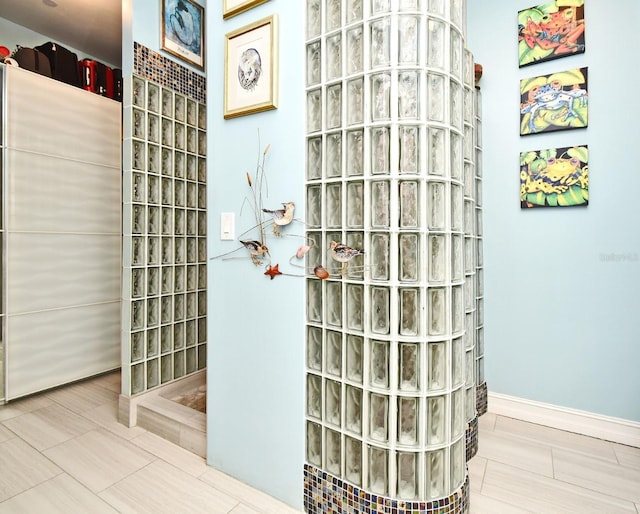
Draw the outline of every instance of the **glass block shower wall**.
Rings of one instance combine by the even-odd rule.
[[[126,84],[123,114],[125,121],[123,247],[123,362],[122,371],[123,395],[134,395],[203,369],[206,363],[206,105],[179,88],[159,83],[134,74]],[[177,72],[167,75],[167,68],[184,68],[155,53],[154,59],[163,59],[160,76],[178,76]],[[136,51],[150,53],[149,49],[136,45]]]
[[[4,402],[5,396],[5,361],[5,297],[4,274],[0,269],[0,275],[2,283],[0,283],[0,405]],[[3,110],[4,106],[4,102],[0,100],[0,198],[4,197],[5,184],[4,161],[5,145],[4,114]],[[2,267],[4,267],[5,227],[5,210],[4,201],[0,203],[0,262]],[[4,68],[0,68],[0,83],[4,83]]]
[[[480,88],[476,85],[475,98],[475,133],[476,137],[475,146],[475,160],[476,230],[476,317],[476,367],[475,371],[476,377],[476,406],[479,417],[487,412],[488,404],[488,392],[484,372],[484,313],[483,306],[484,288],[483,255],[482,246],[483,242],[482,213],[482,113],[481,109],[482,99]]]
[[[478,321],[477,314],[477,254],[478,250],[477,237],[478,217],[482,214],[477,209],[476,178],[476,146],[477,142],[476,97],[473,55],[465,48],[464,53],[465,60],[463,85],[464,93],[464,107],[463,126],[464,146],[463,159],[464,233],[463,249],[464,261],[464,293],[465,327],[463,339],[465,351],[465,408],[467,428],[466,433],[466,459],[468,460],[474,456],[478,448],[477,434],[476,383],[477,337],[476,326]]]
[[[306,76],[307,80],[307,234],[312,248],[307,255],[309,270],[322,263],[331,276],[311,275],[307,280],[307,351],[305,503],[308,512],[327,512],[341,506],[374,513],[402,505],[400,512],[467,512],[468,506],[466,463],[477,446],[476,372],[482,360],[475,347],[481,325],[481,246],[477,238],[481,208],[476,199],[480,181],[476,164],[479,153],[477,106],[472,54],[464,49],[466,4],[464,0],[307,0]],[[365,252],[344,266],[331,259],[328,249],[333,241]]]

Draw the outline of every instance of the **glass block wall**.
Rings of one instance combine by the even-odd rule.
[[[125,128],[123,194],[123,351],[122,382],[124,395],[135,395],[205,368],[206,360],[206,105],[181,87],[182,79],[162,84],[140,75],[132,75],[126,83],[123,110]],[[179,77],[183,67],[136,44],[136,55],[145,64],[145,71],[156,68],[155,61],[161,59],[159,77]],[[174,73],[166,74],[172,68],[180,68]]]
[[[478,250],[477,239],[478,215],[482,215],[477,210],[476,177],[476,148],[477,140],[476,97],[473,55],[465,48],[464,53],[465,60],[463,85],[464,91],[464,162],[463,166],[464,172],[464,240],[463,244],[464,262],[464,276],[465,329],[463,338],[465,343],[465,409],[467,426],[466,435],[466,456],[467,460],[473,457],[478,450],[477,432],[476,387],[476,377],[475,373],[477,354],[477,334],[476,330],[477,320],[477,254]]]
[[[476,321],[476,404],[478,415],[481,416],[487,412],[488,404],[488,392],[484,372],[484,311],[483,306],[484,288],[483,255],[482,246],[483,242],[482,211],[482,112],[482,98],[480,88],[476,85],[475,97],[476,101],[475,106],[475,124],[476,128],[475,157],[476,231],[476,308],[477,312]]]
[[[5,388],[6,374],[5,367],[6,363],[5,356],[5,295],[4,272],[0,269],[0,405],[4,402],[5,396]],[[4,198],[5,182],[4,164],[5,144],[5,132],[4,128],[5,122],[3,109],[4,101],[0,101],[0,198]],[[0,266],[4,269],[5,226],[5,214],[4,202],[0,202]],[[4,67],[0,67],[0,84],[4,84]]]
[[[465,0],[307,0],[306,82],[307,86],[307,236],[312,243],[307,262],[310,270],[321,264],[331,274],[307,277],[307,351],[305,505],[309,512],[325,512],[341,504],[364,509],[401,507],[426,512],[464,512],[468,509],[467,448],[476,420],[476,366],[481,360],[474,347],[481,314],[478,282],[481,248],[476,234],[481,214],[477,201],[477,114],[472,55],[464,48],[466,5]],[[343,267],[329,256],[332,240],[365,252]]]

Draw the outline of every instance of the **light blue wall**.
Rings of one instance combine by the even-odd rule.
[[[207,417],[208,461],[210,465],[298,508],[302,507],[304,447],[304,279],[282,276],[272,281],[263,275],[264,269],[254,267],[244,252],[237,252],[243,259],[210,261],[208,273],[208,310]],[[302,5],[284,5],[282,1],[273,0],[227,21],[222,21],[222,2],[199,2],[206,7],[205,55],[208,80],[207,102],[208,118],[208,249],[210,257],[241,246],[238,242],[220,241],[220,212],[235,212],[237,225],[236,235],[252,227],[254,216],[247,204],[241,209],[249,191],[245,173],[254,173],[258,154],[258,130],[261,135],[262,147],[271,144],[267,162],[269,197],[264,199],[265,207],[278,208],[281,202],[292,200],[297,203],[296,217],[304,219],[304,108]],[[224,33],[275,13],[280,14],[280,109],[226,121],[222,113],[223,91]],[[123,46],[130,49],[135,41],[160,52],[160,3],[143,0],[123,0]],[[288,261],[302,243],[297,237],[268,241],[272,256],[284,272],[291,271]],[[132,55],[123,52],[123,70],[130,73],[133,65]],[[297,224],[288,231],[303,234],[303,225]]]
[[[208,460],[209,464],[298,508],[302,508],[304,448],[304,326],[305,306],[303,278],[280,276],[272,280],[263,275],[265,267],[254,267],[243,249],[232,255],[240,259],[209,261],[208,288]],[[236,217],[236,237],[256,223],[250,204],[242,204],[249,194],[246,172],[254,175],[259,154],[267,144],[272,145],[267,157],[268,197],[263,198],[265,207],[278,208],[283,201],[296,201],[296,218],[304,219],[304,33],[303,2],[273,0],[226,21],[222,21],[222,2],[210,2],[207,15],[208,121],[208,212],[209,256],[215,256],[242,247],[237,241],[220,241],[220,212],[234,212]],[[279,91],[279,109],[224,121],[223,116],[224,34],[275,13],[279,13]],[[303,242],[300,238],[285,237],[279,240],[269,237],[267,241],[273,260],[283,272],[298,273],[303,271],[290,267],[289,259]],[[296,223],[286,229],[290,234],[304,234],[304,226]]]
[[[468,0],[468,46],[485,69],[481,85],[483,100],[484,175],[486,375],[490,391],[640,422],[640,324],[640,226],[636,195],[640,190],[640,175],[635,152],[639,144],[637,123],[638,109],[634,91],[640,79],[635,52],[640,3],[636,0],[620,0],[614,3],[587,0],[585,8],[586,30],[586,53],[519,69],[517,62],[517,11],[536,4],[530,0]],[[523,210],[519,207],[519,151],[585,144],[589,145],[590,204],[587,208]],[[519,137],[519,79],[588,65],[589,128],[544,135]]]

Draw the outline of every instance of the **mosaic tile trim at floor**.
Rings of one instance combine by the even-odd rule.
[[[476,386],[476,408],[478,417],[482,416],[487,412],[488,406],[488,389],[486,381]]]
[[[476,416],[467,424],[466,435],[465,433],[466,441],[466,460],[467,462],[477,454],[478,448],[478,417]]]
[[[469,506],[469,481],[467,476],[465,482],[457,491],[445,498],[429,501],[406,501],[393,499],[370,493],[338,478],[311,465],[305,463],[304,472],[304,505],[306,514],[463,514],[468,512]]]
[[[174,61],[174,60],[164,56],[134,41],[134,73],[142,77],[157,83],[174,91],[183,94],[203,103],[206,103],[206,77]]]

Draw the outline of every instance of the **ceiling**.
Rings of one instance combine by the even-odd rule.
[[[122,0],[0,0],[0,17],[4,18],[42,34],[53,40],[112,65],[121,66],[122,30]],[[12,50],[16,47],[14,42],[0,42]]]

